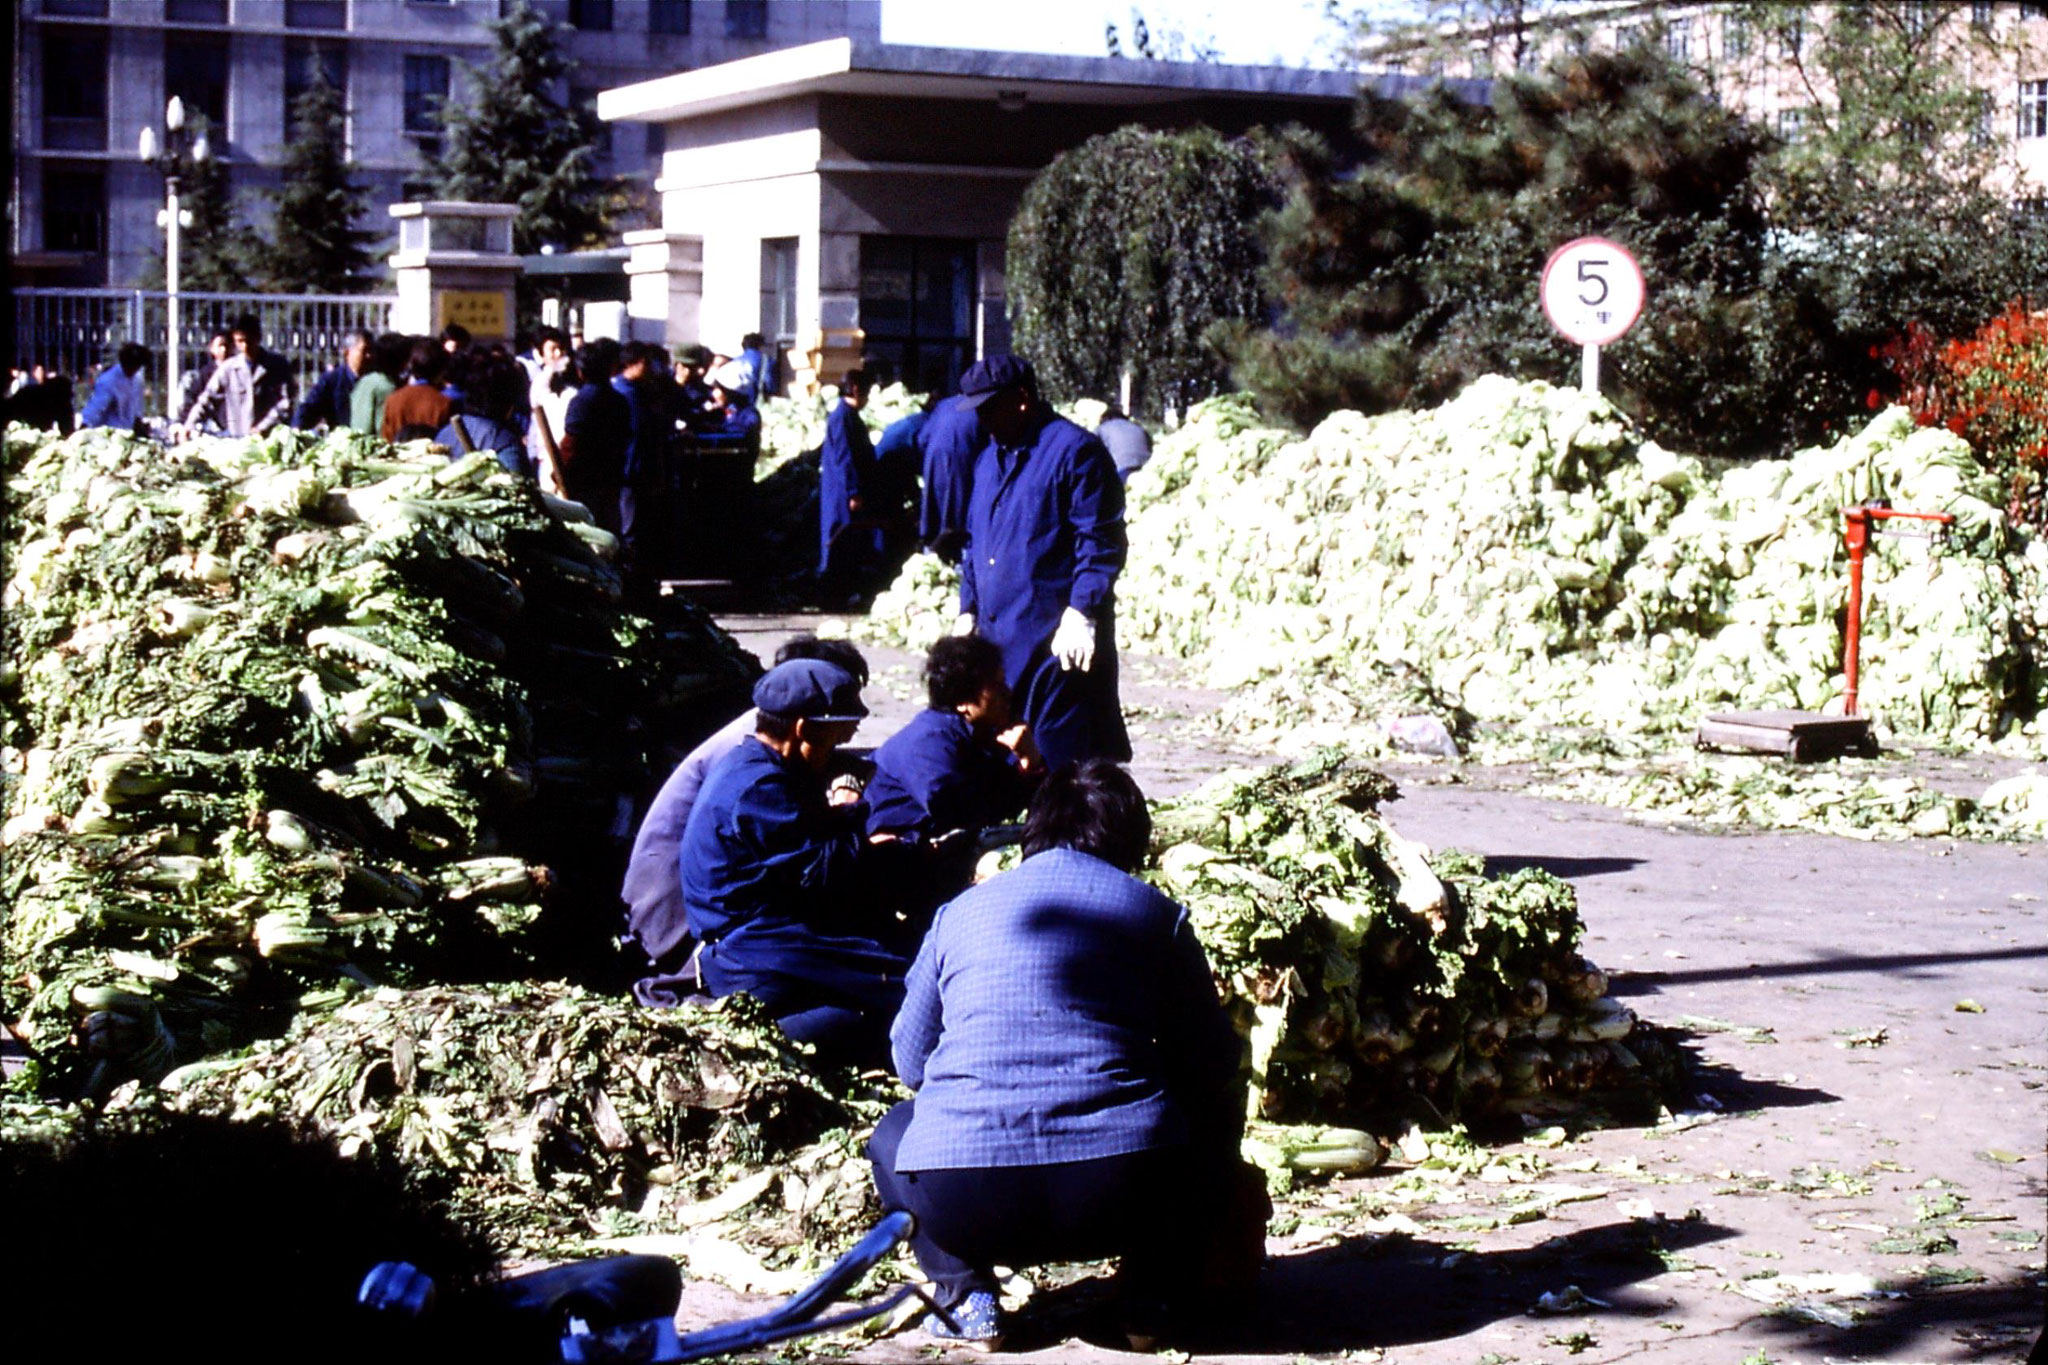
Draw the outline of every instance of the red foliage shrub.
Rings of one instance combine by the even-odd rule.
[[[1971,337],[1937,345],[1931,332],[1917,324],[1873,352],[1900,378],[1901,396],[1922,425],[1941,425],[1969,442],[1987,468],[2006,481],[2013,519],[2038,527],[2048,526],[2043,504],[2043,486],[2048,483],[2048,312],[2031,312],[2018,300]]]

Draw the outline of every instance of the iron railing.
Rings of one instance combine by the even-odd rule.
[[[73,378],[80,403],[89,391],[89,379],[126,341],[139,341],[151,349],[149,411],[169,412],[165,397],[167,294],[161,290],[15,289],[15,355],[23,369],[38,363]],[[246,313],[257,315],[266,348],[282,355],[293,369],[301,394],[338,358],[351,332],[388,332],[396,295],[275,295],[179,291],[179,374],[189,376],[205,365],[208,338]]]

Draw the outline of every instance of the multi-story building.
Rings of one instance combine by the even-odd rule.
[[[1890,0],[1882,17],[1860,2],[1779,6],[1766,33],[1759,28],[1755,5],[1665,0],[1586,0],[1557,6],[1501,4],[1491,21],[1447,26],[1372,44],[1363,55],[1366,65],[1433,75],[1482,78],[1518,69],[1532,72],[1571,50],[1613,50],[1635,44],[1658,42],[1673,60],[1691,69],[1724,105],[1795,141],[1825,105],[1841,97],[1810,56],[1828,24],[1880,20],[1911,27],[1913,38],[1944,48],[1948,62],[1978,94],[1979,117],[1971,137],[1986,145],[2004,143],[2003,173],[2014,204],[2039,209],[2048,193],[2048,3],[1935,3],[1930,0]]]
[[[466,63],[485,64],[494,50],[488,26],[511,0],[12,0],[15,34],[12,257],[16,283],[133,286],[161,251],[163,184],[137,157],[140,130],[160,125],[170,96],[209,120],[213,153],[227,158],[234,191],[258,213],[257,191],[278,184],[291,104],[318,66],[347,97],[352,155],[372,193],[371,230],[389,234],[385,204],[424,195],[436,137],[435,104],[466,97]],[[598,90],[830,37],[880,38],[880,0],[530,0],[566,25],[564,51],[575,65],[561,99],[592,106]],[[660,158],[660,128],[637,126],[606,131],[599,172],[650,182]]]

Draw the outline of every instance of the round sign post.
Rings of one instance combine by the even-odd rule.
[[[1567,338],[1583,346],[1582,389],[1590,394],[1599,392],[1599,348],[1623,336],[1639,317],[1645,295],[1644,279],[1635,257],[1622,245],[1601,237],[1582,237],[1554,249],[1543,268],[1540,285],[1541,306],[1553,326]]]

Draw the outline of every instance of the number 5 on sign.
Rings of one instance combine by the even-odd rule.
[[[1548,259],[1541,275],[1540,294],[1545,315],[1562,335],[1584,346],[1582,389],[1597,393],[1599,348],[1623,336],[1639,316],[1646,293],[1642,273],[1633,255],[1618,243],[1599,237],[1583,237],[1559,246]]]

